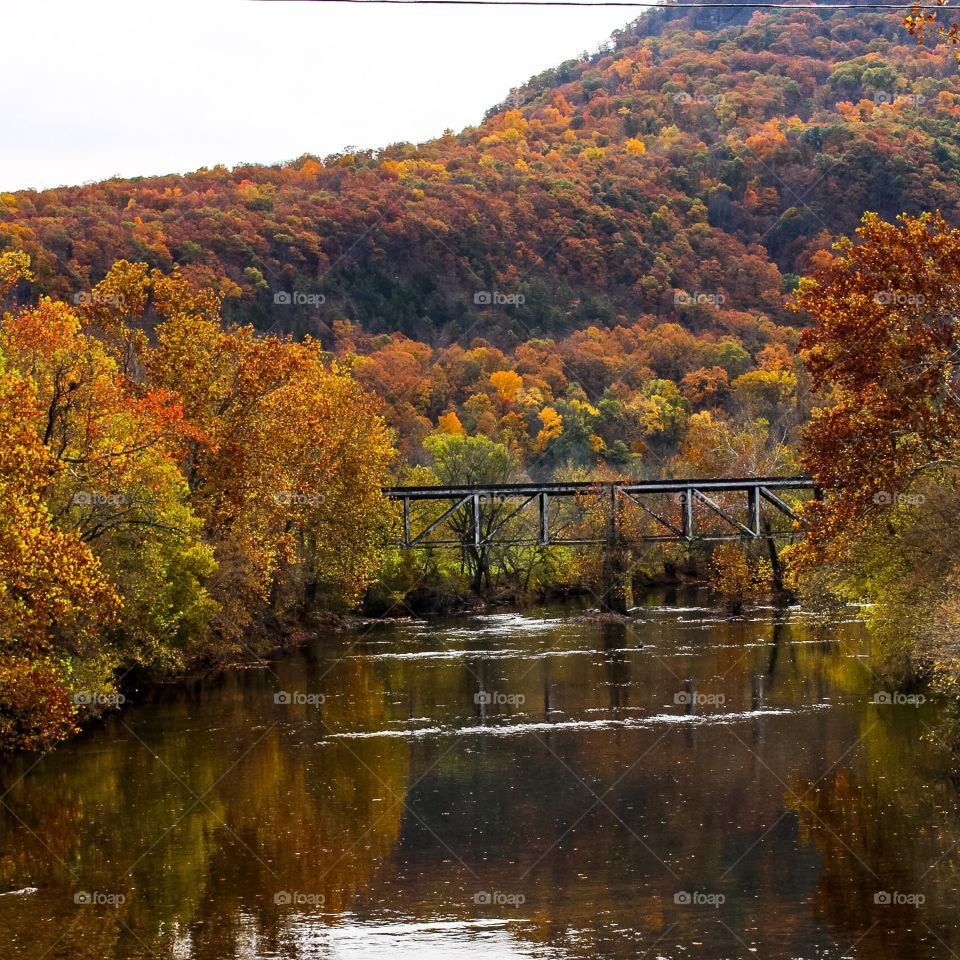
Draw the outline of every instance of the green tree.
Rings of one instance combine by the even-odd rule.
[[[482,436],[435,434],[424,442],[433,460],[433,471],[439,486],[465,486],[508,483],[519,478],[519,464],[515,454],[505,446]],[[506,501],[480,496],[450,517],[450,524],[460,542],[462,561],[469,574],[472,589],[476,592],[490,592],[493,587],[493,557],[498,548],[485,541],[514,508]],[[475,529],[479,529],[480,543],[475,542]]]

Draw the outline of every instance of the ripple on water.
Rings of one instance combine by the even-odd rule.
[[[469,638],[480,636],[516,636],[520,634],[530,634],[544,632],[551,632],[568,625],[569,621],[562,618],[544,618],[528,616],[517,613],[504,613],[479,616],[472,618],[467,626],[448,627],[439,629],[429,624],[418,624],[415,633],[435,638],[438,634],[448,639]]]
[[[594,649],[549,650],[533,653],[525,650],[506,648],[497,650],[485,649],[432,650],[408,652],[355,654],[345,659],[361,659],[367,661],[408,660],[418,661],[441,660],[455,660],[477,658],[493,660],[521,658],[525,660],[533,660],[556,657],[575,656],[598,656],[598,651]]]
[[[564,956],[559,950],[518,941],[512,934],[510,928],[517,921],[503,918],[496,918],[455,921],[375,923],[358,923],[349,918],[335,925],[314,921],[299,922],[291,929],[291,935],[296,944],[307,951],[318,950],[339,960],[413,957],[422,960],[474,960],[479,949],[489,960],[510,960],[535,957],[550,960]]]
[[[567,721],[477,725],[461,727],[445,726],[435,726],[416,729],[361,731],[353,731],[331,734],[329,739],[365,739],[394,737],[491,736],[507,737],[535,733],[551,733],[559,731],[587,731],[611,729],[650,729],[657,726],[672,725],[725,725],[763,717],[790,715],[806,711],[783,708],[769,708],[738,712],[723,712],[708,714],[658,714],[636,719],[623,719],[571,720]],[[829,704],[818,704],[808,709],[825,709]]]

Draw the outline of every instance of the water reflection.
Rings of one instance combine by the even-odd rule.
[[[870,703],[874,690],[859,624],[822,640],[800,614],[760,610],[733,624],[683,594],[671,604],[649,605],[628,625],[506,614],[441,624],[414,623],[378,628],[357,637],[332,637],[261,668],[163,690],[39,763],[22,759],[5,771],[0,814],[0,914],[4,957],[128,958],[460,956],[481,949],[494,957],[825,957],[935,957],[960,947],[956,926],[957,798],[924,734],[933,709]]]

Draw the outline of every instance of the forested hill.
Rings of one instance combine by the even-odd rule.
[[[143,261],[225,290],[227,318],[327,337],[334,320],[349,318],[370,332],[397,331],[438,344],[477,333],[503,345],[535,335],[560,336],[574,329],[647,319],[676,320],[694,332],[737,333],[764,316],[787,323],[782,295],[838,234],[850,233],[866,209],[886,215],[937,208],[956,223],[960,198],[960,87],[951,50],[917,48],[895,13],[675,11],[647,13],[590,58],[567,62],[519,87],[478,126],[431,141],[268,166],[204,169],[188,175],[114,180],[82,187],[0,194],[0,249],[21,248],[31,254],[40,290],[74,297],[99,279],[117,258]]]

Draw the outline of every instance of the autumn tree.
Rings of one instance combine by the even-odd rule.
[[[117,628],[109,644],[118,660],[168,667],[181,665],[191,646],[206,631],[214,606],[203,585],[214,565],[210,550],[199,541],[200,524],[187,502],[189,492],[179,466],[182,439],[187,431],[178,395],[132,375],[142,361],[135,348],[143,335],[126,321],[143,310],[130,294],[144,273],[128,264],[118,264],[89,299],[96,309],[84,310],[48,298],[6,317],[0,329],[0,345],[11,368],[30,378],[36,393],[38,408],[31,425],[60,469],[45,489],[45,500],[59,529],[72,532],[95,553],[106,576],[124,599]]]
[[[960,46],[960,22],[954,19],[941,19],[938,11],[916,1],[911,6],[909,14],[904,17],[903,24],[910,35],[916,38],[918,45],[922,46],[931,34],[939,41],[953,48]],[[943,8],[943,12],[950,12],[946,0],[934,0],[934,6]],[[960,50],[955,55],[960,63]]]
[[[0,528],[0,749],[45,747],[73,731],[77,705],[73,698],[80,688],[74,685],[80,660],[98,658],[98,632],[109,626],[121,604],[94,555],[75,533],[59,530],[44,497],[63,469],[44,447],[34,428],[40,410],[35,391],[28,380],[4,368],[6,362],[0,353]],[[99,690],[105,686],[114,662],[108,657],[95,681]]]
[[[955,644],[948,633],[939,652],[920,642],[929,634],[923,624],[953,622],[952,601],[960,547],[948,518],[955,512],[960,415],[956,375],[960,305],[960,233],[937,214],[901,217],[896,225],[867,214],[854,242],[848,238],[837,243],[835,256],[816,279],[802,280],[795,303],[816,321],[803,337],[803,356],[814,385],[826,397],[806,432],[802,460],[826,494],[822,501],[811,503],[804,513],[811,527],[805,540],[794,549],[795,568],[809,583],[819,583],[847,597],[873,600],[878,636],[906,672],[922,672],[938,662],[953,661],[946,673],[955,676],[957,658],[943,654]],[[883,622],[901,625],[894,633],[883,628]]]
[[[222,609],[218,625],[222,637],[235,641],[249,625],[264,600],[317,604],[323,596],[338,606],[349,606],[359,598],[373,569],[390,511],[380,492],[394,451],[375,405],[346,372],[330,364],[316,341],[297,343],[275,337],[257,338],[251,328],[224,329],[219,321],[219,301],[207,294],[197,294],[182,278],[154,276],[155,304],[164,320],[157,327],[156,342],[147,353],[146,366],[154,382],[180,391],[186,416],[196,431],[187,446],[185,469],[193,504],[202,517],[220,567],[210,586]]]
[[[823,392],[828,402],[815,412],[805,435],[803,462],[829,497],[811,506],[808,515],[813,527],[801,553],[810,562],[835,557],[919,478],[955,461],[960,430],[960,410],[955,371],[958,343],[957,318],[960,305],[960,231],[950,227],[939,214],[901,217],[895,225],[868,213],[857,233],[858,242],[843,238],[836,246],[837,255],[817,279],[803,279],[796,295],[796,308],[809,314],[816,323],[802,337],[803,357],[815,389]]]

